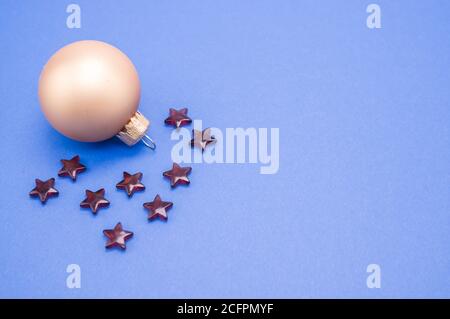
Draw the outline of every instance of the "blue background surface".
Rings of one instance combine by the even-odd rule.
[[[382,29],[373,30],[366,28],[366,1],[77,1],[82,11],[82,29],[66,28],[66,1],[0,1],[0,81],[1,111],[0,206],[0,297],[414,297],[450,297],[450,182],[450,88],[449,1],[376,1],[382,9]],[[136,65],[142,82],[141,111],[153,121],[150,132],[159,145],[154,154],[142,145],[129,148],[116,139],[91,145],[71,141],[53,130],[41,113],[37,97],[38,76],[47,59],[61,46],[83,38],[107,41],[124,51]],[[194,164],[190,186],[171,189],[161,173],[171,167],[171,128],[163,125],[169,107],[188,107],[190,117],[203,120],[204,127],[280,127],[280,169],[276,175],[259,175],[260,164]],[[124,252],[104,249],[103,229],[113,227],[118,220],[135,233]],[[156,193],[175,203],[167,222],[148,222],[141,203],[152,200]],[[95,190],[103,186],[112,205],[95,216],[78,206],[86,188]],[[46,179],[54,176],[61,196],[49,200],[45,206],[28,196],[36,178]],[[124,171],[143,171],[146,190],[128,199],[125,193],[114,188]],[[61,158],[69,158],[77,153],[88,168],[74,184],[70,179],[57,177]],[[372,263],[381,265],[381,289],[366,288],[366,266]],[[66,288],[66,267],[73,262],[81,266],[81,289]]]

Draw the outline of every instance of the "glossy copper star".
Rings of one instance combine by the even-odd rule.
[[[190,124],[193,121],[187,115],[188,110],[187,108],[183,108],[179,110],[174,109],[170,107],[169,113],[169,117],[164,120],[166,124],[175,126],[177,129],[182,126]]]
[[[46,181],[43,181],[39,179],[35,179],[35,181],[36,187],[28,194],[33,197],[38,196],[41,202],[45,203],[50,196],[55,196],[59,194],[59,192],[54,188],[55,180],[54,178],[51,178]]]
[[[77,155],[70,159],[71,160],[62,159],[61,162],[64,166],[59,170],[58,175],[59,176],[69,176],[72,180],[76,180],[77,174],[86,170],[86,166],[80,163],[80,157]]]
[[[152,220],[159,217],[159,218],[163,220],[167,220],[168,216],[167,215],[167,211],[173,206],[173,202],[168,202],[162,201],[158,193],[152,202],[147,202],[143,204],[143,205],[145,209],[149,210],[148,219]]]
[[[163,173],[163,176],[170,179],[171,185],[171,187],[174,187],[180,184],[187,184],[191,183],[187,176],[191,172],[192,168],[190,167],[180,167],[177,163],[173,163],[173,165],[172,169]]]
[[[197,130],[193,129],[193,137],[191,140],[191,146],[200,148],[202,152],[205,150],[206,146],[212,143],[215,143],[216,141],[215,137],[211,135],[211,130],[212,129],[208,128],[204,130],[202,131],[204,132]]]
[[[96,214],[98,209],[102,207],[106,207],[109,206],[110,202],[104,198],[105,192],[106,191],[102,188],[95,192],[89,191],[91,190],[86,190],[86,197],[80,204],[81,207],[86,208],[90,208],[94,214]]]
[[[126,249],[126,240],[130,239],[133,235],[133,232],[127,231],[128,230],[123,230],[121,222],[117,223],[114,229],[103,230],[103,234],[108,238],[105,248],[119,247],[123,249]]]
[[[135,191],[141,191],[145,189],[145,187],[141,182],[141,181],[143,174],[140,172],[137,173],[132,175],[127,172],[123,172],[123,180],[116,184],[116,188],[125,190],[129,197],[133,195]]]

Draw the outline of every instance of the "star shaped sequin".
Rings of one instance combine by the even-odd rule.
[[[103,234],[108,238],[105,248],[119,247],[123,249],[126,249],[126,241],[132,237],[134,233],[123,229],[122,225],[119,221],[114,228],[114,229],[103,230]]]
[[[75,181],[78,173],[82,172],[86,170],[86,166],[80,163],[80,157],[77,155],[70,159],[71,160],[62,159],[61,162],[64,166],[58,171],[58,176],[68,176],[73,180]]]
[[[129,197],[133,195],[135,191],[141,191],[145,189],[145,187],[141,182],[141,181],[143,174],[140,172],[137,173],[132,175],[127,172],[123,172],[123,180],[116,184],[116,188],[125,190]]]
[[[106,191],[102,188],[95,192],[89,191],[91,190],[86,190],[86,197],[80,204],[81,207],[86,208],[90,208],[94,214],[96,214],[98,209],[102,207],[106,207],[109,206],[110,202],[104,198],[105,192]]]
[[[59,194],[59,192],[54,188],[55,180],[54,178],[50,178],[49,180],[43,181],[39,179],[35,179],[35,181],[36,187],[28,194],[33,197],[38,196],[41,202],[45,203],[50,196],[55,196]]]
[[[148,219],[152,220],[159,217],[159,218],[163,220],[167,220],[168,216],[167,215],[167,211],[173,206],[173,202],[168,202],[162,201],[158,193],[152,202],[147,202],[143,204],[143,205],[145,209],[149,210]]]
[[[208,128],[202,131],[194,129],[193,132],[193,137],[191,140],[191,146],[200,148],[202,152],[205,150],[206,146],[212,143],[215,143],[216,141],[215,137],[211,135],[211,130],[212,129]]]
[[[187,108],[183,108],[179,110],[174,109],[170,107],[169,113],[169,117],[164,120],[166,124],[175,126],[177,129],[182,126],[190,124],[193,121],[187,115],[188,110]]]
[[[171,187],[174,187],[180,184],[189,184],[190,182],[187,176],[191,172],[192,168],[190,167],[180,167],[177,163],[173,163],[173,165],[172,169],[163,173],[163,176],[170,179],[171,185]]]

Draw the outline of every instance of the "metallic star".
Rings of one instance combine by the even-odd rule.
[[[167,215],[167,211],[173,206],[173,202],[168,202],[162,201],[158,193],[152,202],[147,202],[143,204],[144,208],[148,210],[149,210],[148,219],[152,220],[159,217],[160,219],[167,220],[168,216]]]
[[[169,178],[171,183],[171,187],[174,187],[180,184],[189,184],[190,182],[187,176],[191,172],[192,168],[190,167],[180,167],[177,163],[173,163],[173,165],[172,169],[163,173],[163,176]]]
[[[71,160],[62,159],[61,162],[64,166],[59,170],[58,175],[59,176],[70,176],[72,180],[76,180],[77,174],[86,170],[86,167],[82,164],[80,162],[80,157],[77,155],[70,159]]]
[[[55,180],[54,178],[51,178],[46,181],[43,181],[39,179],[35,179],[35,181],[36,187],[28,194],[33,197],[38,196],[39,196],[40,202],[45,203],[50,196],[55,196],[59,194],[59,192],[54,188]]]
[[[104,198],[105,190],[102,188],[95,192],[89,191],[91,190],[86,190],[86,197],[83,202],[80,203],[80,206],[84,208],[90,208],[94,214],[96,214],[98,209],[102,207],[106,207],[109,206],[110,202]]]
[[[166,124],[175,126],[177,129],[182,126],[190,124],[193,121],[187,115],[188,110],[187,108],[183,108],[179,110],[174,109],[170,107],[169,113],[169,117],[164,120]]]
[[[116,184],[116,188],[126,190],[127,193],[129,197],[133,195],[135,191],[141,191],[145,189],[145,186],[140,182],[142,178],[143,174],[140,172],[137,173],[132,175],[127,172],[123,172],[123,180]]]
[[[211,130],[212,129],[208,128],[204,130],[202,131],[204,132],[197,130],[193,129],[193,137],[191,140],[191,146],[200,148],[202,152],[205,150],[206,146],[212,143],[215,143],[216,141],[215,137],[211,135]]]
[[[114,229],[103,230],[103,234],[107,237],[108,237],[108,240],[105,247],[108,248],[116,247],[117,246],[123,249],[126,249],[126,240],[130,239],[133,235],[133,232],[127,231],[128,230],[123,230],[121,222],[117,223]]]

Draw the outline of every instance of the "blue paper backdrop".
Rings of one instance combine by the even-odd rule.
[[[354,297],[450,297],[450,195],[450,89],[450,1],[375,1],[381,6],[382,29],[368,29],[366,23],[368,1],[80,1],[82,29],[67,29],[67,1],[0,1],[0,91],[1,103],[0,214],[0,297]],[[94,145],[70,141],[51,128],[40,111],[36,90],[41,67],[58,48],[80,39],[99,39],[123,49],[136,65],[142,81],[141,111],[153,121],[150,132],[159,145],[155,153],[141,145],[129,148],[116,139]],[[260,175],[259,164],[194,164],[190,186],[171,190],[161,173],[171,167],[171,128],[163,125],[169,107],[189,107],[190,117],[203,120],[203,126],[280,128],[280,169],[276,175]],[[124,253],[118,250],[105,251],[102,230],[120,222],[135,233]],[[153,199],[156,193],[175,203],[167,222],[147,222],[142,203]],[[86,188],[95,190],[103,186],[112,205],[95,216],[78,206]],[[146,190],[130,199],[115,187],[123,171],[143,171]],[[36,178],[46,179],[54,176],[60,196],[43,205],[28,196]],[[62,158],[69,158],[78,153],[89,169],[74,182],[56,176]],[[81,289],[66,288],[66,266],[73,263],[81,266]],[[368,289],[366,266],[373,263],[381,266],[381,289]]]

